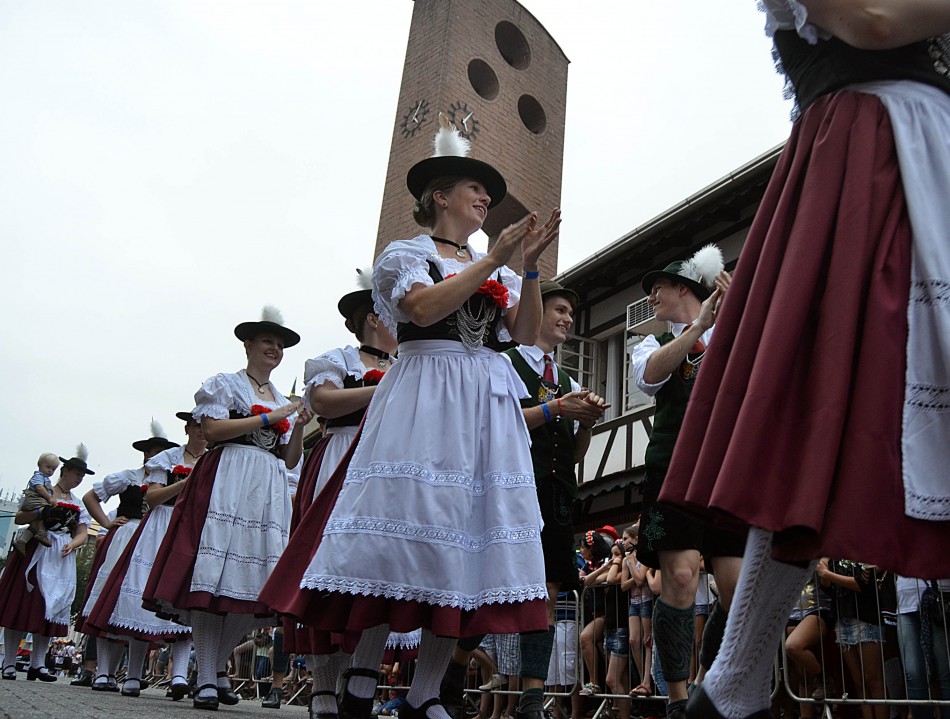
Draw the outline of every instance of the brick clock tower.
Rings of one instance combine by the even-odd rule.
[[[529,210],[537,210],[542,223],[560,203],[568,61],[562,50],[541,24],[515,0],[415,0],[375,249],[376,256],[392,240],[412,237],[423,231],[411,218],[412,198],[406,187],[405,174],[414,163],[431,155],[440,110],[445,113],[471,144],[470,156],[491,163],[504,175],[508,185],[507,199],[490,211],[483,228],[491,242],[503,228],[522,217]],[[557,249],[556,242],[542,255],[540,267],[543,279],[556,275]]]

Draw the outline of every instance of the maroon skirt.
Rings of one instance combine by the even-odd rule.
[[[472,611],[411,601],[300,588],[301,580],[320,544],[326,524],[334,507],[360,436],[360,430],[326,485],[302,518],[284,553],[260,595],[260,599],[279,613],[304,625],[310,653],[329,653],[340,647],[349,652],[353,652],[363,630],[387,623],[393,632],[409,632],[421,627],[429,629],[438,636],[463,637],[489,633],[514,633],[546,630],[548,626],[545,600],[538,600],[512,604],[492,604]],[[296,638],[303,640],[299,631]]]
[[[10,552],[0,580],[0,627],[52,637],[66,636],[68,632],[68,625],[49,622],[46,618],[46,609],[45,600],[38,584],[36,567],[31,568],[29,580],[34,590],[28,591],[25,571],[37,549],[38,543],[34,537],[27,545],[25,556],[21,556],[18,552]]]
[[[775,533],[774,551],[776,558],[799,562],[823,556],[864,561],[914,577],[934,578],[950,576],[950,522],[927,522],[905,516],[901,463],[901,421],[904,393],[912,237],[889,116],[879,99],[869,94],[842,92],[817,100],[796,123],[752,224],[693,393],[660,499],[703,513],[723,523],[760,527]]]
[[[86,633],[85,622],[87,616],[82,614],[86,607],[91,589],[94,585],[102,565],[108,552],[109,547],[114,536],[114,530],[110,530],[100,541],[97,539],[94,556],[86,586],[83,601],[75,622],[75,630],[80,633]]]
[[[112,634],[152,642],[172,642],[178,640],[190,640],[190,633],[181,633],[155,634],[127,627],[119,627],[112,625],[110,621],[119,598],[121,588],[127,574],[134,551],[152,514],[148,511],[141,521],[125,549],[113,568],[94,607],[84,622],[84,633],[97,637]]]
[[[272,613],[260,601],[249,601],[214,595],[209,592],[194,592],[190,590],[193,570],[222,451],[220,447],[206,453],[199,458],[176,502],[167,532],[159,550],[143,594],[142,603],[145,608],[156,613],[159,617],[178,621],[182,619],[175,610],[189,611],[197,609],[219,614],[232,613],[268,616]]]

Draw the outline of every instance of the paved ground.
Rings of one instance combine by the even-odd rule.
[[[216,712],[200,711],[193,708],[190,698],[176,702],[164,697],[164,689],[145,689],[139,698],[127,698],[115,693],[94,692],[87,688],[72,687],[63,678],[54,683],[27,682],[24,673],[18,673],[16,681],[0,681],[0,719],[149,719],[153,718],[168,719],[186,718],[195,719],[218,717],[259,717],[263,719],[301,719],[308,715],[305,707],[284,705],[278,710],[261,708],[260,701],[242,701],[234,706],[223,706]]]

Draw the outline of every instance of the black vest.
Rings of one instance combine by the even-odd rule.
[[[558,482],[574,499],[577,495],[578,489],[576,474],[574,421],[557,417],[531,431],[531,454],[536,483],[548,480]],[[542,378],[526,361],[517,349],[510,349],[505,352],[509,357],[516,371],[526,386],[529,394],[527,398],[520,399],[522,408],[536,407],[541,405],[542,389]],[[571,385],[570,377],[558,366],[558,388],[555,394],[558,398],[570,391]]]
[[[397,340],[401,343],[406,341],[423,340],[449,340],[461,342],[456,323],[456,313],[452,312],[446,317],[426,327],[421,327],[411,323],[398,323],[397,328]],[[497,338],[496,327],[501,318],[500,308],[485,330],[484,347],[498,351],[506,348]],[[477,315],[489,309],[494,304],[491,298],[485,295],[476,293],[466,301],[472,314]],[[444,279],[434,262],[427,260],[429,268],[428,274],[434,283],[440,283]]]
[[[132,485],[119,494],[120,502],[116,512],[116,517],[125,517],[129,519],[140,519],[144,516],[147,506],[145,503],[145,493],[140,485]]]
[[[327,428],[334,428],[352,426],[359,426],[366,412],[366,406],[340,417],[328,419],[326,423]],[[363,379],[357,379],[348,374],[344,377],[343,388],[346,389],[360,388],[365,386]]]
[[[655,412],[650,440],[645,453],[645,469],[648,476],[662,476],[669,467],[675,443],[681,428],[689,398],[698,374],[702,353],[689,353],[686,358],[655,395]],[[661,347],[676,338],[672,333],[664,333],[656,338]]]
[[[882,80],[912,80],[928,84],[950,94],[950,77],[947,69],[950,62],[935,41],[926,41],[888,50],[864,50],[853,47],[834,37],[811,45],[791,30],[775,32],[774,43],[781,59],[783,68],[794,88],[799,107],[803,110],[821,96],[855,83]]]

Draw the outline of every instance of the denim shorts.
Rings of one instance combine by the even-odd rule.
[[[631,603],[629,606],[628,615],[630,617],[652,618],[653,604],[652,600],[647,600],[638,604]]]
[[[606,632],[605,645],[605,651],[608,655],[629,656],[629,630],[625,628],[619,628]]]
[[[853,646],[863,643],[879,643],[883,642],[882,626],[865,622],[855,618],[843,617],[836,622],[836,643],[841,646]]]

